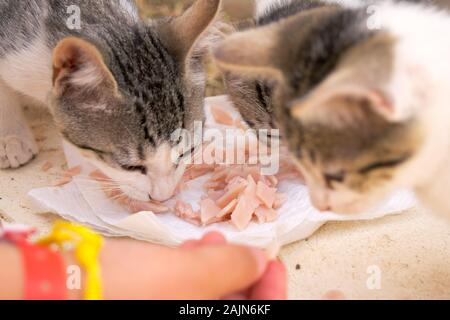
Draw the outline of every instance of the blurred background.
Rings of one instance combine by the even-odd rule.
[[[158,17],[175,15],[179,15],[195,1],[193,0],[136,0],[141,10],[141,14],[145,17]],[[224,14],[224,19],[231,22],[250,18],[253,14],[254,8],[254,0],[223,0]],[[209,96],[221,95],[225,93],[222,79],[220,74],[211,61],[208,61],[207,66],[209,76],[206,95]]]
[[[144,15],[151,16],[157,16],[178,15],[194,2],[194,0],[135,0],[141,8]],[[254,4],[254,0],[223,0],[223,4],[224,10],[228,16],[234,19],[239,19],[246,18],[252,15],[253,8]]]
[[[142,17],[158,17],[175,15],[179,15],[191,5],[196,0],[135,0],[140,8]],[[223,0],[224,20],[231,22],[252,18],[254,12],[255,0]],[[207,63],[208,79],[206,96],[213,96],[225,94],[223,82],[219,72],[212,62],[209,59]],[[409,0],[412,1],[420,1],[433,3],[444,8],[450,8],[450,0]]]

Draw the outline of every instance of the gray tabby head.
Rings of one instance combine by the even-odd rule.
[[[53,55],[54,74],[53,78],[52,109],[56,120],[66,141],[79,148],[83,154],[120,185],[121,189],[130,197],[144,201],[151,199],[163,201],[171,197],[184,172],[184,166],[176,163],[173,158],[173,151],[177,149],[178,141],[172,141],[172,134],[179,129],[193,130],[194,121],[204,121],[203,104],[205,84],[202,60],[203,55],[202,42],[209,27],[216,16],[220,5],[220,0],[198,0],[183,16],[136,24],[127,30],[115,31],[113,25],[107,38],[98,43],[74,37],[64,39],[57,45]]]
[[[275,24],[235,34],[223,42],[215,52],[216,61],[223,69],[247,76],[269,79],[277,83],[274,97],[276,120],[285,141],[305,176],[310,192],[312,202],[320,211],[332,210],[339,213],[358,213],[374,205],[389,192],[407,184],[408,175],[412,175],[411,165],[423,143],[423,130],[416,118],[399,118],[398,114],[409,107],[398,102],[399,93],[395,86],[395,64],[401,57],[396,51],[397,39],[384,30],[373,32],[367,28],[364,11],[341,10],[335,7],[325,7],[308,11]]]

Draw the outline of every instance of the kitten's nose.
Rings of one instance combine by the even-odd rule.
[[[152,187],[151,194],[150,192],[149,196],[151,199],[156,201],[163,202],[168,200],[174,196],[177,184],[163,179],[158,181],[158,183],[153,185]]]
[[[331,210],[331,206],[329,205],[327,200],[325,196],[312,193],[311,196],[311,201],[314,207],[318,210],[322,212],[332,211]]]
[[[327,205],[321,205],[317,206],[316,204],[316,207],[319,211],[324,212],[326,212],[331,211],[331,207]]]

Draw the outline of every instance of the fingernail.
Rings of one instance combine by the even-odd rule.
[[[264,274],[264,273],[266,270],[268,262],[268,258],[266,254],[266,253],[261,250],[257,249],[251,249],[251,251],[257,263],[258,274],[260,275]]]

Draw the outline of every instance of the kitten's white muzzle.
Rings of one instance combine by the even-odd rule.
[[[154,168],[148,175],[150,182],[150,190],[149,195],[152,200],[163,202],[168,200],[173,197],[178,186],[182,178],[185,171],[185,165],[182,163],[176,168],[172,166],[171,168]]]
[[[172,178],[174,177],[168,177],[164,178],[159,178],[157,182],[156,181],[152,182],[151,192],[150,192],[149,196],[150,196],[152,200],[157,200],[155,201],[163,202],[168,200],[174,196],[178,183],[179,182]]]
[[[376,206],[377,203],[383,199],[380,196],[374,192],[366,194],[359,194],[349,190],[331,191],[326,188],[315,185],[309,186],[310,199],[313,206],[318,210],[322,212],[332,211],[333,213],[348,215],[355,214],[359,214],[371,209]]]

